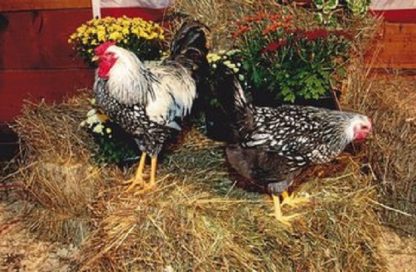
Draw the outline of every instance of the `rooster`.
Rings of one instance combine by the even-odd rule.
[[[371,123],[368,117],[360,114],[337,111],[307,106],[285,105],[276,108],[262,107],[257,107],[247,102],[240,83],[226,67],[222,67],[222,69],[218,69],[219,86],[226,88],[217,94],[219,99],[226,107],[228,121],[231,125],[233,138],[226,148],[226,154],[229,164],[243,177],[266,189],[268,193],[272,195],[275,209],[274,215],[281,222],[290,225],[290,219],[297,215],[287,216],[282,216],[279,194],[283,194],[284,204],[292,205],[308,200],[287,195],[287,188],[292,185],[294,178],[301,170],[310,165],[326,163],[332,160],[343,151],[347,144],[355,140],[364,140],[371,131]]]
[[[197,95],[197,87],[205,72],[208,65],[206,57],[208,50],[206,46],[206,39],[204,30],[205,26],[196,21],[184,23],[174,36],[170,49],[170,56],[158,65],[146,65],[138,59],[134,53],[120,47],[116,46],[114,42],[107,42],[102,44],[95,49],[95,58],[98,62],[95,84],[93,89],[97,105],[102,108],[112,121],[117,123],[128,133],[133,136],[139,148],[142,152],[137,170],[134,178],[129,181],[130,185],[127,191],[139,184],[145,190],[153,187],[156,183],[157,157],[162,148],[165,141],[173,131],[182,130],[177,121],[190,113],[194,100]],[[143,173],[147,154],[151,157],[151,165],[150,182],[144,182]]]

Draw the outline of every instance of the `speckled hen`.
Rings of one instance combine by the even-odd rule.
[[[320,164],[329,162],[342,152],[347,145],[354,140],[364,140],[371,131],[371,123],[368,117],[357,113],[344,112],[312,107],[291,105],[284,105],[276,108],[262,107],[256,107],[247,102],[240,84],[225,67],[220,77],[222,78],[220,84],[223,88],[219,98],[222,102],[227,104],[228,117],[232,124],[234,138],[232,143],[227,144],[226,152],[227,158],[230,164],[238,173],[256,183],[267,188],[268,192],[272,195],[275,205],[275,216],[284,223],[291,217],[283,217],[280,208],[279,194],[283,193],[284,201],[289,204],[298,200],[289,198],[286,190],[292,183],[295,176],[304,168],[312,164]]]

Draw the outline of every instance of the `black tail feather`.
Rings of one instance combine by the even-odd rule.
[[[208,76],[209,72],[209,65],[207,59],[207,54],[208,52],[206,35],[204,30],[208,27],[195,20],[189,20],[184,22],[178,31],[177,31],[172,40],[171,45],[170,57],[167,59],[180,63],[185,67],[190,70],[194,79],[199,87]]]
[[[232,71],[226,66],[222,64],[219,64],[214,74],[216,81],[213,87],[211,96],[217,99],[219,106],[217,114],[222,116],[221,118],[229,131],[227,134],[232,135],[228,141],[229,142],[239,142],[250,130],[254,129],[254,109],[251,103],[248,102],[245,96],[244,92],[240,83]]]
[[[208,51],[207,46],[207,41],[206,37],[205,30],[209,30],[209,28],[203,24],[198,21],[194,20],[189,20],[184,22],[177,32],[172,40],[170,48],[171,56],[173,57],[177,56],[181,54],[185,54],[187,49],[192,48],[197,49],[204,55],[206,55]]]

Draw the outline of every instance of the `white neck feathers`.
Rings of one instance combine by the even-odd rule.
[[[117,60],[109,71],[108,88],[111,95],[121,103],[128,105],[131,105],[139,103],[146,103],[147,97],[146,91],[148,88],[148,83],[144,76],[143,71],[146,69],[135,54],[125,49],[115,46],[110,46],[107,51],[114,53]]]

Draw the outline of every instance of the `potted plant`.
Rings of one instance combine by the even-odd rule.
[[[127,49],[135,53],[141,61],[152,60],[159,60],[161,57],[164,38],[164,30],[159,24],[138,18],[129,18],[124,16],[119,18],[109,17],[93,19],[81,25],[69,38],[68,42],[73,44],[74,51],[88,63],[92,65],[92,58],[94,55],[93,49],[100,44],[107,41],[114,41],[119,46]]]
[[[368,9],[371,2],[371,0],[311,0],[312,4],[313,11],[315,15],[319,22],[328,25],[337,26],[340,22],[346,18],[352,17],[356,17],[360,18],[367,14]]]
[[[236,23],[236,30],[233,35],[241,52],[243,69],[247,74],[248,86],[251,92],[255,104],[263,106],[275,106],[285,103],[293,103],[306,105],[324,106],[330,108],[336,108],[336,102],[333,95],[345,74],[345,64],[347,60],[352,36],[347,32],[318,25],[310,26],[304,26],[283,10],[278,13],[272,13],[260,12],[252,16],[245,17]],[[324,105],[318,100],[325,100]]]

